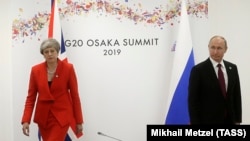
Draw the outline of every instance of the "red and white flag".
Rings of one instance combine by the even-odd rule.
[[[66,50],[64,43],[64,39],[62,29],[60,22],[59,11],[58,12],[57,2],[56,0],[52,0],[51,3],[51,12],[49,24],[48,34],[48,38],[53,38],[59,41],[61,47],[59,55],[59,59],[64,60],[62,61],[67,61]]]

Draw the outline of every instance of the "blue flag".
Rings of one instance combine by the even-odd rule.
[[[188,103],[188,84],[190,72],[191,70],[194,65],[194,56],[192,46],[192,41],[190,28],[189,21],[187,13],[185,1],[183,0],[182,0],[181,11],[180,23],[179,28],[174,55],[174,59],[171,78],[170,87],[170,91],[168,99],[168,109],[166,117],[165,124],[189,124]]]

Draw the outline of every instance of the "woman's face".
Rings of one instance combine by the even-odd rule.
[[[57,62],[58,54],[58,53],[55,48],[51,47],[49,47],[43,50],[43,55],[46,61],[49,63]]]

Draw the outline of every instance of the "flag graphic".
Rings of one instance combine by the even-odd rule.
[[[68,60],[66,54],[66,49],[65,47],[63,34],[62,29],[60,22],[60,19],[57,5],[57,1],[55,0],[51,0],[51,12],[49,24],[48,31],[48,38],[53,38],[60,42],[60,49],[59,56],[58,56],[60,60],[68,62]],[[82,134],[75,134],[76,132],[76,123],[74,119],[71,119],[71,122],[70,127],[68,131],[68,133],[65,138],[65,141],[72,141],[82,136]],[[43,141],[42,140],[39,130],[38,132],[38,137],[39,141]]]
[[[51,3],[51,12],[49,24],[48,37],[49,38],[54,38],[58,40],[61,46],[59,55],[59,59],[64,60],[62,61],[67,61],[66,52],[65,44],[64,43],[63,32],[61,27],[59,14],[58,11],[57,2],[56,0],[52,0]]]
[[[181,11],[180,23],[179,28],[176,44],[175,52],[171,78],[170,85],[170,91],[168,101],[168,109],[166,117],[165,124],[189,124],[188,103],[187,104],[188,92],[188,86],[189,76],[191,69],[194,65],[194,58],[192,46],[191,32],[190,30],[189,21],[186,8],[185,0],[182,0]]]

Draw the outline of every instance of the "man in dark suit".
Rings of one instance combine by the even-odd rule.
[[[223,60],[224,53],[227,51],[227,42],[224,37],[220,36],[213,36],[210,40],[208,46],[210,56],[209,58],[193,67],[190,74],[188,92],[188,106],[190,118],[190,124],[240,124],[242,121],[242,110],[241,95],[240,82],[237,67],[236,65],[227,61]],[[223,72],[224,76],[225,86],[225,95],[223,95],[223,91],[220,85],[218,74],[218,64],[221,64],[221,68]]]

